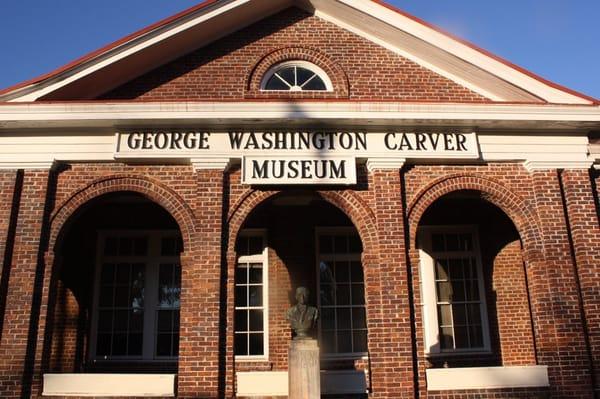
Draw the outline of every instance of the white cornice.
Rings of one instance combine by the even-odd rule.
[[[20,169],[35,170],[51,170],[55,165],[54,161],[41,160],[43,161],[10,161],[6,162],[4,161],[0,161],[0,170],[16,170]]]
[[[202,158],[194,158],[190,159],[190,163],[192,164],[194,171],[205,170],[219,170],[224,171],[228,169],[232,161],[231,158],[223,157],[204,157]]]
[[[407,159],[401,158],[386,158],[380,157],[382,158],[375,158],[371,157],[367,159],[366,166],[368,171],[372,172],[376,170],[401,169],[405,163]]]
[[[592,166],[593,162],[590,158],[589,160],[580,161],[574,160],[575,161],[563,160],[549,160],[537,161],[539,160],[532,161],[528,160],[523,163],[524,167],[530,172],[538,170],[565,169],[588,169]]]
[[[78,127],[91,128],[120,128],[131,127],[140,128],[156,126],[204,126],[223,125],[254,126],[262,124],[295,124],[326,125],[330,123],[354,125],[417,126],[458,126],[490,128],[555,129],[600,129],[600,106],[467,104],[424,104],[380,102],[306,102],[298,103],[276,102],[192,102],[146,103],[90,103],[29,103],[25,104],[7,103],[0,105],[0,130],[68,128]]]

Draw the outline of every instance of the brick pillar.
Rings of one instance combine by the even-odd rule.
[[[45,227],[49,209],[46,205],[50,171],[24,171],[15,233],[13,254],[8,277],[8,289],[6,295],[6,308],[2,336],[0,343],[0,396],[6,398],[29,397],[31,393],[31,381],[33,374],[34,360],[38,334],[44,334],[38,331],[41,291],[45,268],[42,245],[45,241]]]
[[[0,257],[0,274],[4,269],[4,263],[10,261],[12,246],[7,244],[8,241],[12,241],[12,236],[9,232],[14,229],[14,222],[11,226],[11,217],[15,211],[13,202],[13,198],[15,194],[15,186],[17,178],[17,171],[14,170],[10,171],[0,171]],[[0,313],[0,318],[2,318]]]
[[[595,389],[600,396],[600,228],[598,222],[598,211],[596,207],[590,174],[588,170],[580,169],[576,170],[565,170],[562,174],[562,181],[576,263],[579,276],[581,295],[586,322],[586,326],[593,365]]]
[[[189,246],[181,256],[182,266],[182,278],[180,342],[178,381],[178,398],[211,398],[223,396],[219,386],[220,376],[223,372],[219,359],[221,295],[220,296],[221,274],[221,243],[223,200],[223,170],[210,169],[197,171],[197,188],[194,198],[193,208],[197,217],[196,226],[196,234]]]
[[[43,373],[47,371],[51,354],[52,334],[54,326],[54,299],[50,295],[55,295],[57,291],[57,287],[58,277],[55,271],[55,256],[53,251],[48,251],[43,254],[43,262],[45,266],[40,271],[40,277],[43,277],[40,283],[40,287],[39,312],[37,341],[35,346],[32,370],[31,389],[32,396],[41,396],[42,392],[42,388]]]
[[[568,398],[592,398],[592,392],[589,360],[586,348],[576,275],[572,258],[558,172],[554,170],[533,171],[534,186],[532,190],[536,199],[536,206],[540,221],[541,239],[544,250],[543,259],[529,260],[527,270],[534,325],[536,330],[537,356],[539,364],[549,366],[549,376],[553,397]]]
[[[378,254],[373,265],[365,258],[366,295],[369,335],[369,350],[371,357],[371,370],[373,397],[388,398],[414,398],[414,380],[411,324],[410,295],[408,280],[403,218],[404,212],[401,177],[399,169],[376,169],[372,172],[369,184],[374,193],[374,202],[377,227]]]
[[[0,277],[0,339],[3,330],[4,314],[6,302],[6,294],[8,287],[8,280],[12,259],[15,229],[16,229],[16,219],[18,212],[18,206],[20,193],[21,181],[22,176],[15,170],[8,170],[4,171],[0,171]]]
[[[523,262],[521,245],[520,241],[516,240],[506,245],[493,259],[492,278],[493,290],[496,296],[495,300],[500,349],[502,365],[507,366],[536,365],[535,348],[528,300],[526,279]]]

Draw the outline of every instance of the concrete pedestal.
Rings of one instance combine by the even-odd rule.
[[[292,340],[289,350],[288,368],[289,382],[289,399],[320,399],[321,395],[320,382],[320,363],[319,348],[316,340],[312,339],[304,340]]]

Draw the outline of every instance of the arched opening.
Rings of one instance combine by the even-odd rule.
[[[431,367],[464,367],[530,365],[535,365],[535,349],[521,239],[519,233],[510,218],[499,208],[483,199],[482,193],[474,190],[463,190],[446,194],[435,201],[424,213],[419,222],[417,234],[420,261],[419,272],[421,287],[425,353]]]
[[[53,373],[76,372],[176,372],[179,342],[180,253],[182,249],[181,233],[177,222],[164,208],[136,192],[118,191],[97,197],[84,204],[70,218],[60,235],[55,250],[56,265],[54,279],[53,313],[49,316],[52,330],[47,371]]]
[[[307,287],[310,291],[309,304],[318,308],[320,317],[312,336],[318,340],[321,352],[322,384],[322,393],[335,393],[335,387],[328,381],[329,371],[342,372],[347,371],[348,384],[355,384],[357,394],[366,392],[365,370],[368,363],[367,326],[364,274],[361,260],[363,247],[358,231],[346,214],[316,193],[303,191],[275,195],[258,205],[245,220],[236,238],[235,286],[234,293],[234,350],[237,373],[265,371],[262,361],[269,365],[269,373],[287,371],[289,342],[294,337],[286,317],[286,310],[296,303],[295,292],[299,286]],[[238,384],[238,394],[243,393],[244,387]]]

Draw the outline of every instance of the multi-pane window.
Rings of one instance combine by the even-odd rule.
[[[484,287],[480,256],[475,232],[473,228],[458,227],[454,229],[448,228],[428,229],[423,236],[422,267],[425,305],[430,307],[425,313],[430,316],[426,324],[430,327],[429,342],[437,335],[429,352],[488,350],[489,344]]]
[[[303,61],[291,61],[279,64],[267,71],[263,79],[262,89],[269,91],[290,91],[294,92],[305,91],[331,91],[331,83],[325,72],[320,68],[313,64]]]
[[[179,329],[180,289],[181,272],[179,264],[173,263],[161,263],[159,266],[159,273],[158,302],[156,312],[157,325],[156,348],[156,356],[177,356],[179,344]]]
[[[237,243],[237,252],[238,258],[235,273],[235,291],[234,350],[236,356],[249,357],[265,357],[268,351],[267,312],[267,254],[265,238],[263,231],[253,231],[249,230],[241,233]]]
[[[362,248],[360,238],[354,229],[320,229],[318,236],[318,248],[319,304],[321,314],[320,323],[320,332],[321,346],[324,354],[362,354],[367,352],[367,334],[363,271],[361,261]]]
[[[181,251],[181,240],[176,233],[158,231],[144,232],[123,231],[119,232],[101,232],[99,236],[98,255],[92,324],[91,357],[98,360],[125,359],[145,360],[177,358],[178,354],[179,338],[179,317],[181,282],[179,255]]]

